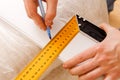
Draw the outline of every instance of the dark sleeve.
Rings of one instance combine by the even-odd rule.
[[[112,11],[113,9],[115,0],[106,0],[107,2],[108,12]]]

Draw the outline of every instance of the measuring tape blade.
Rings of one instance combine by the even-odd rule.
[[[51,41],[42,49],[40,53],[38,53],[38,54],[25,68],[16,78],[15,80],[35,80],[39,79],[39,78],[52,63],[58,56],[61,52],[73,38],[79,31],[79,29],[77,19],[75,15],[67,24],[63,27]]]

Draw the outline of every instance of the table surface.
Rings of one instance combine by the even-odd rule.
[[[74,14],[78,14],[84,17],[90,21],[97,25],[103,22],[108,22],[107,10],[105,0],[93,0],[93,2],[92,2],[89,0],[86,1],[82,0],[77,0],[69,3],[70,4],[67,4],[69,0],[67,0],[63,3],[68,5],[66,8],[66,5],[58,6],[58,14],[54,21],[54,23],[52,31],[51,31],[53,36],[61,29],[72,16]],[[33,21],[28,18],[25,11],[24,4],[22,0],[1,0],[0,3],[0,15],[19,28],[24,32],[36,43],[42,48],[49,42],[49,39],[46,32],[39,29],[33,22]],[[93,45],[96,44],[93,40],[89,39],[81,34],[82,33],[80,33],[76,35],[76,36],[70,43],[63,51],[59,57],[60,60],[65,61],[70,58]],[[72,13],[70,14],[63,14],[64,11],[68,12],[66,13]],[[88,7],[86,2],[93,5],[91,5],[89,6]],[[71,6],[71,4],[76,4],[76,6]],[[82,4],[80,5],[78,5],[78,1]],[[67,8],[70,8],[70,10],[67,10]],[[63,1],[65,0],[60,0]],[[60,2],[59,5],[61,4]],[[63,20],[64,19],[66,20]]]

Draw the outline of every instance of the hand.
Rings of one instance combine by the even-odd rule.
[[[41,16],[37,13],[38,1],[39,0],[24,0],[24,2],[26,10],[28,17],[32,19],[36,24],[37,25],[41,28],[41,29],[46,30],[46,26],[51,26],[53,24],[53,20],[56,15],[57,1],[58,0],[44,0],[47,4],[47,9],[45,19],[45,23],[43,22]]]
[[[114,28],[107,24],[102,24],[101,27],[107,34],[106,38],[100,43],[99,43],[83,52],[71,59],[67,61],[63,64],[63,67],[69,70],[72,75],[78,75],[79,79],[80,80],[94,80],[101,76],[105,76],[104,79],[105,80],[118,80],[119,77],[120,79],[120,31]]]

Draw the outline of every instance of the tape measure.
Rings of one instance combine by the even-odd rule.
[[[58,56],[61,52],[67,45],[75,36],[79,31],[81,31],[85,33],[86,35],[87,33],[87,37],[89,37],[99,42],[101,42],[106,36],[106,35],[105,31],[104,31],[98,27],[81,17],[80,18],[77,14],[76,16],[72,16],[74,17],[63,27],[51,41],[42,49],[40,53],[38,53],[38,54],[25,68],[16,78],[15,80],[37,80],[45,71],[52,63]]]
[[[73,38],[80,30],[79,29],[77,19],[75,15],[67,24],[63,27],[51,41],[42,49],[40,53],[38,53],[38,54],[24,69],[16,78],[15,80],[35,80],[39,79],[39,78],[45,71],[50,65],[58,56],[61,52]]]

